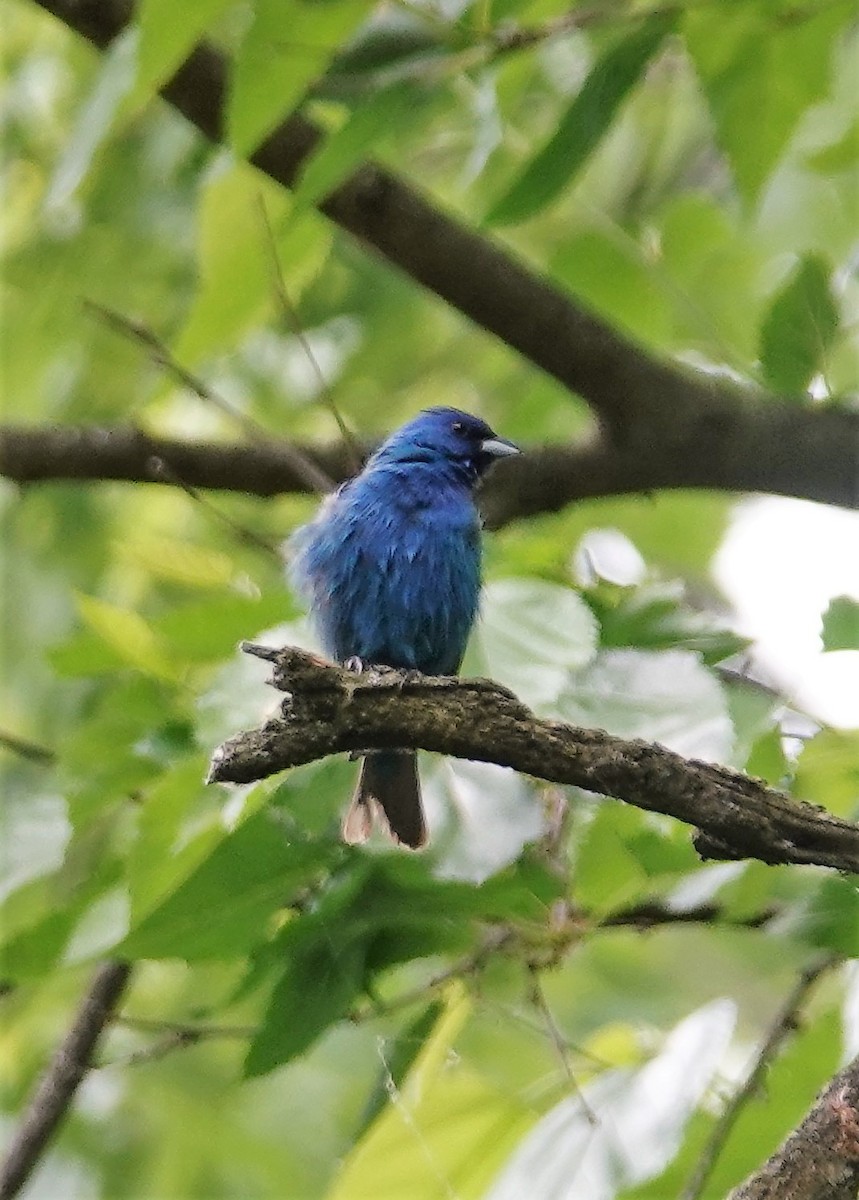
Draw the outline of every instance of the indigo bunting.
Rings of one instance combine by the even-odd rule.
[[[457,674],[478,608],[481,574],[480,520],[474,500],[474,486],[495,459],[519,453],[516,445],[496,435],[484,421],[452,408],[427,409],[390,436],[357,476],[324,500],[315,519],[297,531],[292,541],[292,581],[305,595],[324,648],[335,661],[356,666],[379,665],[431,674]],[[395,841],[418,849],[427,839],[415,753],[412,749],[366,753],[352,801],[342,826],[344,840],[351,843],[366,841],[376,816]]]

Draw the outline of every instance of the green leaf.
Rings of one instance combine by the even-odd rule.
[[[859,956],[859,882],[856,878],[828,876],[815,890],[808,905],[801,914],[798,932],[803,941],[820,948],[837,951],[851,957]]]
[[[599,916],[629,904],[642,895],[649,894],[650,888],[646,873],[629,843],[630,828],[641,828],[640,814],[630,814],[624,805],[610,800],[601,802],[596,816],[589,826],[577,855],[574,876],[574,893],[577,902],[590,913]]]
[[[415,12],[399,7],[376,7],[371,19],[361,26],[337,54],[326,75],[316,87],[315,94],[326,99],[340,99],[365,96],[372,90],[378,89],[380,80],[390,81],[411,74],[418,74],[428,61],[449,55],[451,50],[451,30],[441,22],[430,22]],[[492,10],[496,20],[498,16],[496,7]]]
[[[174,689],[155,678],[125,671],[112,680],[91,699],[88,711],[63,740],[59,748],[59,763],[68,800],[70,817],[76,828],[83,828],[92,820],[98,820],[112,802],[133,795],[163,769],[163,756],[155,750],[154,742],[164,730],[174,728],[177,712],[172,703]]]
[[[395,1088],[401,1088],[407,1074],[424,1047],[440,1018],[445,1013],[445,1005],[440,1000],[432,1000],[396,1037],[391,1045],[384,1048],[385,1064],[380,1071],[359,1121],[353,1141],[358,1142],[387,1105],[391,1094],[391,1082]]]
[[[823,616],[822,642],[825,651],[859,650],[859,601],[846,595],[833,598]]]
[[[272,591],[262,596],[222,595],[174,607],[153,623],[153,628],[179,657],[188,662],[198,663],[222,661],[233,657],[240,640],[250,640],[269,627],[280,623],[294,615],[294,606],[287,591]]]
[[[717,1000],[690,1014],[672,1029],[659,1052],[640,1070],[609,1070],[581,1089],[581,1095],[567,1096],[548,1112],[520,1144],[486,1196],[486,1200],[514,1200],[534,1194],[534,1181],[539,1180],[540,1195],[582,1200],[597,1194],[609,1198],[660,1173],[679,1151],[686,1127],[700,1102],[728,1047],[737,1009],[731,1000]],[[597,1116],[596,1123],[581,1102],[583,1096]]]
[[[127,867],[133,925],[137,925],[184,882],[226,836],[212,789],[205,790],[206,755],[194,755],[164,771],[143,794],[137,824],[137,836],[128,853]]]
[[[621,104],[643,74],[645,68],[676,24],[674,14],[655,14],[647,19],[642,26],[610,48],[593,69],[572,104],[562,115],[555,131],[547,143],[531,159],[509,189],[492,207],[486,219],[489,224],[501,225],[521,221],[545,208],[571,181],[607,132]]]
[[[533,1121],[533,1112],[516,1097],[503,1094],[452,1052],[454,1044],[470,1013],[470,1002],[460,985],[447,990],[446,1008],[402,1083],[394,1079],[391,1059],[381,1050],[389,1101],[344,1162],[327,1200],[403,1200],[445,1200],[453,1194],[464,1197],[482,1197],[510,1148]],[[416,1162],[431,1162],[432,1170],[416,1169]]]
[[[279,779],[269,799],[269,803],[280,808],[288,828],[293,828],[306,837],[333,835],[339,828],[343,810],[355,785],[356,767],[343,756],[333,756],[292,770]]]
[[[161,679],[171,681],[177,678],[175,664],[153,630],[138,613],[108,603],[94,597],[79,595],[77,601],[81,616],[90,629],[100,638],[128,665]]]
[[[757,358],[757,329],[763,302],[761,280],[768,258],[759,234],[704,190],[683,191],[669,199],[663,208],[656,269],[673,309],[673,346],[685,351],[694,346],[714,362],[726,362],[750,371]],[[742,307],[737,304],[738,294],[745,298]]]
[[[821,805],[831,812],[849,819],[859,816],[859,731],[825,729],[805,743],[797,765],[793,793],[798,799]]]
[[[69,677],[84,677],[113,673],[127,666],[127,659],[95,633],[85,630],[77,632],[48,649],[46,657],[52,668],[58,675]]]
[[[222,591],[230,585],[236,574],[236,568],[233,559],[223,552],[184,540],[149,534],[141,536],[131,536],[117,542],[115,547],[118,558],[133,564],[154,576],[182,586],[215,589]]]
[[[397,913],[397,923],[415,927],[428,923],[441,927],[448,924],[454,932],[464,927],[466,918],[502,921],[537,921],[546,919],[549,906],[559,893],[559,880],[545,865],[524,855],[520,860],[479,884],[436,879],[426,861],[390,854],[374,863],[364,890],[354,905],[354,921],[362,925],[390,923],[392,914]]]
[[[766,771],[754,769],[749,761],[760,740],[768,738],[771,733],[780,744],[780,730],[778,724],[783,702],[779,696],[772,694],[740,676],[729,674],[721,680],[735,732],[735,752],[732,760],[733,765],[744,768],[751,774],[770,778]],[[769,752],[765,746],[760,749],[766,758]],[[780,761],[784,762],[783,754],[779,754]]]
[[[651,344],[663,345],[672,343],[671,290],[666,288],[662,275],[648,258],[644,249],[631,239],[621,239],[595,231],[588,231],[564,241],[552,264],[552,274],[558,278],[589,306],[625,328],[636,337]]]
[[[85,923],[87,911],[109,889],[122,882],[122,866],[112,849],[121,820],[119,806],[113,805],[96,827],[74,835],[66,850],[63,862],[55,872],[29,881],[6,896],[0,911],[0,941],[2,945],[2,972],[4,978],[36,978],[54,969],[74,929]]]
[[[236,1003],[282,976],[283,964],[315,944],[329,944],[332,930],[337,931],[341,941],[346,942],[347,914],[373,870],[373,861],[340,845],[329,849],[328,873],[311,908],[287,919],[271,939],[254,947],[250,952],[248,968],[239,982],[232,999]]]
[[[189,960],[224,959],[243,954],[266,939],[268,918],[290,903],[297,889],[316,874],[331,855],[327,843],[288,843],[277,815],[266,808],[248,817],[237,829],[219,842],[209,856],[170,894],[132,929],[122,948],[122,953],[137,957],[181,957]]]
[[[138,105],[169,78],[192,49],[226,8],[230,0],[185,0],[179,5],[170,0],[143,0],[138,8],[135,22],[139,32],[137,77],[131,103]]]
[[[378,139],[404,127],[419,114],[429,94],[408,81],[380,89],[352,111],[340,128],[328,134],[303,166],[294,197],[296,213],[313,205],[333,191],[362,159],[367,156]]]
[[[76,193],[102,151],[122,112],[122,102],[131,87],[134,78],[136,38],[133,29],[127,28],[117,36],[107,49],[98,70],[95,84],[80,112],[72,132],[65,136],[61,155],[52,176],[44,203],[45,212],[61,210]]]
[[[754,777],[762,778],[772,786],[782,786],[788,774],[788,765],[783,746],[782,738],[778,729],[773,728],[754,742],[745,765],[746,772]]]
[[[473,947],[479,921],[545,921],[551,903],[559,894],[561,884],[543,864],[525,860],[480,886],[434,879],[425,860],[395,854],[372,859],[355,855],[347,857],[345,868],[320,895],[313,909],[291,919],[268,945],[262,947],[242,987],[242,994],[261,984],[275,966],[281,973],[263,1026],[251,1050],[246,1069],[251,1075],[266,1072],[304,1051],[328,1027],[343,1017],[360,992],[375,985],[375,978],[395,965],[436,954],[465,954]],[[325,993],[325,1000],[315,1001],[318,988]]]
[[[807,166],[823,174],[832,174],[853,168],[859,159],[859,119],[857,119],[837,141],[810,155],[806,160]]]
[[[695,651],[701,654],[707,663],[715,663],[743,649],[747,641],[725,627],[724,623],[709,613],[694,609],[686,602],[686,590],[681,582],[647,583],[637,587],[618,588],[606,583],[587,590],[588,601],[597,613],[601,630],[601,643],[604,647],[673,648]]]
[[[361,991],[364,979],[364,946],[360,941],[343,939],[336,929],[332,929],[329,937],[291,946],[287,965],[274,989],[260,1029],[251,1042],[245,1064],[245,1076],[252,1077],[266,1073],[300,1055],[330,1026],[344,1016]]]
[[[173,348],[175,356],[186,365],[238,345],[249,326],[263,318],[273,305],[275,272],[269,237],[259,204],[264,203],[291,301],[296,302],[325,259],[332,236],[320,217],[312,212],[290,221],[290,199],[284,191],[242,163],[232,168],[212,175],[204,189],[199,207],[198,266],[200,281],[186,321]]]
[[[513,689],[528,704],[541,710],[552,705],[568,680],[569,672],[589,662],[595,654],[598,640],[597,622],[590,608],[572,588],[535,579],[494,580],[484,589],[480,617],[463,670],[470,674],[486,674]]]
[[[824,369],[827,350],[833,342],[838,327],[839,315],[829,285],[830,272],[825,262],[818,256],[809,256],[802,261],[775,298],[762,324],[760,338],[760,359],[765,378],[774,389],[791,394],[803,394],[816,373]]]
[[[684,11],[683,30],[686,44],[700,76],[715,121],[718,138],[731,163],[738,188],[747,202],[754,202],[780,158],[803,113],[827,92],[833,41],[846,22],[846,11],[838,5],[821,5],[819,12],[807,11],[801,20],[792,19],[789,3],[748,3],[713,6],[690,6]]]
[[[322,76],[341,45],[372,7],[366,0],[256,0],[252,22],[235,59],[227,116],[227,130],[230,143],[240,155],[249,156],[284,115],[299,104],[310,84]]]
[[[734,745],[734,734],[724,694],[714,675],[691,653],[674,649],[660,653],[634,650],[609,650],[601,653],[592,664],[571,676],[557,707],[564,720],[587,727],[603,728],[622,737],[638,737],[657,741],[681,754],[722,762],[731,762]]]
[[[4,931],[0,957],[4,981],[23,982],[39,978],[53,972],[64,948],[76,916],[76,910],[66,906],[34,918],[29,927],[19,930],[9,930],[6,925],[6,911],[2,912]]]
[[[821,1013],[812,1006],[783,1051],[768,1067],[765,1089],[761,1089],[741,1106],[735,1123],[718,1159],[709,1182],[709,1194],[714,1197],[724,1197],[773,1153],[803,1118],[819,1091],[837,1070],[843,1046],[839,1016],[834,1006]],[[793,981],[788,974],[783,983],[783,995],[790,991]]]
[[[697,871],[700,865],[685,828],[676,823],[665,828],[657,827],[649,816],[622,803],[609,800],[599,800],[595,816],[588,826],[577,850],[574,871],[575,899],[590,913],[601,916],[640,900],[652,898],[673,886],[677,876]]]

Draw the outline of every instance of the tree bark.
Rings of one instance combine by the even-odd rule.
[[[209,781],[247,783],[336,753],[389,748],[418,748],[508,767],[548,782],[570,784],[676,818],[698,829],[697,848],[709,858],[756,858],[766,863],[808,863],[859,872],[859,827],[808,804],[798,803],[757,780],[721,766],[685,758],[656,744],[620,739],[600,730],[579,728],[537,717],[508,690],[489,680],[423,676],[371,669],[360,677],[293,647],[279,650],[245,644],[246,651],[273,664],[273,685],[288,694],[282,713],[259,729],[238,734],[214,751]]]
[[[759,440],[746,442],[744,452],[713,459],[706,445],[697,445],[692,453],[677,455],[664,446],[651,454],[625,453],[603,442],[584,445],[526,447],[526,454],[497,464],[480,492],[479,503],[488,527],[498,529],[513,521],[559,510],[579,500],[675,488],[701,488],[740,493],[759,491],[859,508],[859,485],[848,476],[817,471],[815,461],[826,456],[827,444],[849,445],[853,432],[853,416],[838,410],[798,410],[780,430],[778,412],[762,415]],[[306,474],[295,468],[296,451],[339,483],[350,475],[353,468],[350,451],[340,443],[290,445],[278,441],[246,443],[195,442],[152,435],[130,426],[0,427],[0,475],[25,485],[56,480],[149,482],[234,491],[262,497],[311,491]],[[785,450],[793,435],[818,451],[795,462]],[[376,443],[366,442],[363,449],[369,454]]]
[[[90,1065],[94,1050],[128,983],[132,965],[126,962],[114,961],[103,964],[96,972],[72,1024],[54,1055],[39,1083],[10,1146],[0,1174],[0,1200],[9,1200],[18,1193],[39,1161],[54,1133],[68,1111],[78,1087]]]
[[[859,1056],[836,1075],[819,1097],[802,1123],[792,1132],[779,1149],[764,1165],[731,1194],[729,1200],[856,1200],[859,1189]]]

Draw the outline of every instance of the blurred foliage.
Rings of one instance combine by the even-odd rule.
[[[132,989],[61,1136],[30,1186],[30,1197],[460,1198],[556,1195],[659,1200],[676,1196],[796,972],[821,952],[859,953],[856,882],[815,870],[699,862],[684,827],[611,801],[543,786],[483,764],[424,762],[433,849],[421,856],[341,847],[336,832],[354,768],[332,760],[232,793],[202,784],[212,745],[272,708],[260,668],[235,654],[241,637],[307,638],[278,563],[181,491],[152,485],[4,487],[4,730],[51,749],[51,765],[4,751],[4,1077],[9,1113],[18,1113],[99,957],[119,953],[137,960]],[[10,0],[4,20],[4,388],[8,418],[33,423],[124,422],[191,437],[241,437],[247,417],[276,435],[334,436],[313,363],[276,302],[261,202],[305,337],[350,424],[368,437],[439,401],[481,411],[507,437],[566,441],[589,426],[587,408],[329,226],[311,205],[365,154],[382,159],[473,225],[488,221],[540,270],[651,348],[791,393],[798,403],[836,402],[856,381],[856,74],[858,42],[850,3],[753,0],[657,7],[622,2],[571,8],[554,0],[379,4],[350,0],[142,1],[134,24],[103,58],[31,4]],[[680,494],[600,500],[504,530],[488,545],[486,603],[466,667],[495,675],[540,711],[742,766],[846,817],[859,817],[856,733],[821,729],[801,746],[782,735],[783,700],[729,668],[742,649],[708,573],[733,507],[725,496]],[[776,1145],[856,1038],[858,989],[836,970],[818,988],[794,1039],[735,1128],[704,1197],[716,1200]],[[209,146],[152,94],[203,33],[235,57],[226,116],[230,149]],[[293,199],[247,166],[241,156],[300,101],[327,132]],[[146,323],[230,405],[238,420],[191,395],[81,304],[86,298]],[[311,512],[313,500],[216,495],[212,505],[275,544]],[[855,603],[837,597],[823,620],[826,649],[856,650]],[[657,903],[678,918],[704,904],[720,910],[710,921],[625,928],[623,911]],[[603,1122],[593,1132],[577,1098],[581,1087]]]

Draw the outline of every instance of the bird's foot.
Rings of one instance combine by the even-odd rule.
[[[358,656],[351,656],[343,662],[343,669],[350,673],[362,676],[370,682],[381,682],[395,675],[394,685],[400,688],[419,682],[423,677],[423,672],[413,668],[399,668],[384,664],[378,664],[366,662]]]

